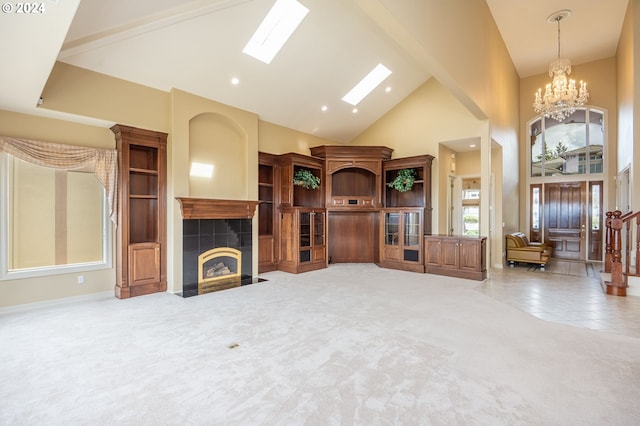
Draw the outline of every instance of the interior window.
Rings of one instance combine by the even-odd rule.
[[[64,171],[32,164],[6,154],[3,179],[6,183],[2,206],[4,220],[2,224],[5,246],[2,251],[5,255],[2,264],[2,276],[8,279],[92,269],[108,266],[108,234],[109,222],[106,211],[106,199],[104,189],[93,173],[80,171]]]

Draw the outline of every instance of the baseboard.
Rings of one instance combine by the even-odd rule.
[[[103,300],[114,297],[113,291],[106,291],[104,292],[100,292],[83,295],[37,302],[4,307],[0,308],[0,315],[9,313],[33,310],[69,303]]]

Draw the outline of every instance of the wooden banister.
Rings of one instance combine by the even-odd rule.
[[[640,211],[636,212],[628,212],[624,214],[619,210],[606,213],[605,228],[606,226],[605,241],[606,246],[605,261],[605,272],[611,273],[611,281],[605,281],[607,294],[622,296],[626,296],[626,289],[628,285],[628,276],[633,275],[637,275],[640,270]],[[634,272],[631,271],[632,243],[634,230],[632,226],[635,219],[635,263]],[[622,253],[623,239],[625,248],[624,265]],[[625,231],[623,234],[623,227]]]

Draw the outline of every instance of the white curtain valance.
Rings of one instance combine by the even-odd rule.
[[[0,136],[0,152],[5,152],[15,157],[33,164],[59,169],[70,170],[84,169],[93,172],[98,180],[104,187],[106,192],[109,210],[109,216],[112,222],[117,225],[117,205],[116,196],[117,174],[117,151],[113,149],[107,149],[91,148],[71,145],[52,143]]]

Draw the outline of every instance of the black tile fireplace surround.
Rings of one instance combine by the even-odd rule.
[[[241,252],[242,258],[240,285],[252,284],[252,219],[183,219],[183,290],[180,296],[189,297],[200,294],[198,283],[198,256],[211,249],[224,247],[237,249]]]

